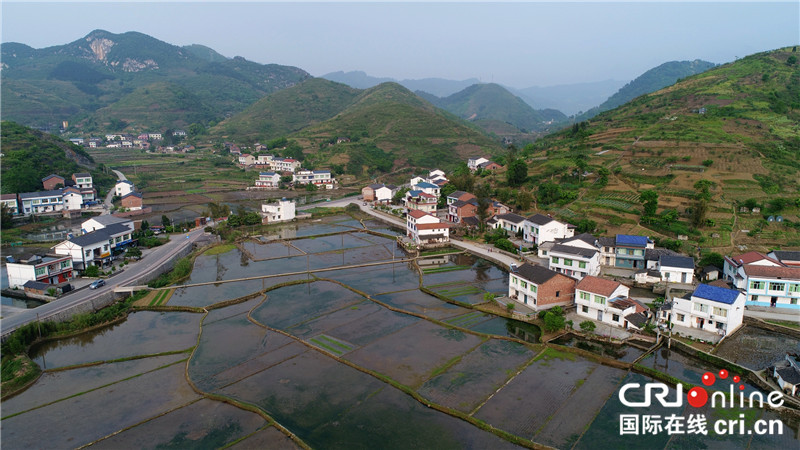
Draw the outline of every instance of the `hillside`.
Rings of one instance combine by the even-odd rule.
[[[800,74],[797,46],[752,55],[684,79],[669,87],[647,95],[548,137],[527,148],[524,153],[530,168],[530,188],[537,193],[540,207],[574,223],[583,219],[595,220],[605,231],[636,233],[671,239],[684,235],[688,237],[683,249],[726,252],[753,249],[765,250],[777,246],[800,246],[800,126]],[[652,189],[658,195],[655,215],[643,217],[641,192]],[[768,217],[779,215],[786,219],[781,223],[768,222]],[[761,212],[752,213],[753,206],[761,207]]]
[[[204,46],[178,47],[137,32],[115,34],[96,29],[85,37],[68,44],[36,50],[21,43],[2,43],[2,107],[4,118],[33,126],[46,127],[67,120],[75,130],[86,132],[101,131],[140,131],[152,125],[130,121],[126,130],[111,129],[109,119],[126,120],[116,112],[123,114],[132,107],[145,108],[152,99],[143,99],[138,106],[129,96],[155,83],[168,83],[179,88],[173,95],[182,97],[182,102],[193,101],[189,108],[201,111],[198,120],[216,121],[240,111],[265,95],[294,85],[310,76],[304,71],[295,67],[256,64],[239,57],[228,59]],[[92,116],[100,108],[108,108],[102,118]],[[122,108],[113,108],[113,104],[124,99],[126,103]],[[173,123],[158,123],[156,127],[163,130]]]
[[[362,91],[337,83],[320,78],[311,78],[295,86],[274,93],[258,101],[241,112],[210,130],[210,134],[217,136],[235,137],[239,140],[254,142],[258,141],[265,142],[294,132],[332,117],[352,103]]]
[[[432,94],[437,97],[445,97],[462,90],[474,84],[480,83],[480,79],[472,78],[465,80],[452,80],[440,78],[409,79],[397,80],[393,78],[383,77],[373,77],[362,71],[355,71],[347,72],[339,71],[323,75],[322,78],[345,84],[354,88],[361,89],[367,89],[388,82],[395,82],[403,86],[413,92],[422,91]]]
[[[3,121],[0,125],[0,130],[2,137],[2,163],[0,167],[2,179],[2,194],[38,191],[43,189],[41,179],[52,173],[69,178],[76,172],[90,172],[93,176],[95,185],[108,189],[113,183],[114,177],[94,169],[94,159],[80,147],[54,136],[31,129],[9,121]]]
[[[291,135],[309,149],[307,159],[314,164],[321,165],[339,164],[346,165],[350,173],[360,175],[363,168],[368,171],[377,170],[385,172],[402,167],[412,166],[429,168],[439,166],[452,167],[469,156],[480,154],[491,154],[502,150],[500,144],[448,113],[437,108],[396,83],[385,83],[364,91],[346,108],[335,117]],[[331,145],[338,137],[348,137],[352,142]]]
[[[621,88],[614,94],[598,106],[579,116],[577,120],[585,120],[605,111],[618,107],[642,95],[650,93],[671,85],[682,78],[701,73],[715,67],[715,63],[699,60],[692,61],[674,61],[665,63],[647,71]]]
[[[523,132],[546,130],[555,121],[566,120],[566,116],[560,113],[551,111],[547,112],[537,111],[532,108],[520,98],[513,95],[508,90],[497,84],[476,84],[445,98],[438,100],[434,104],[466,120],[472,121],[489,120],[504,122],[512,125]]]
[[[603,81],[540,87],[536,86],[520,89],[506,87],[509,91],[523,99],[532,107],[537,109],[550,108],[560,111],[571,116],[588,110],[601,104],[626,84],[624,81],[614,80],[607,80]]]

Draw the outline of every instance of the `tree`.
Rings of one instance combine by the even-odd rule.
[[[720,254],[715,252],[711,252],[704,255],[703,256],[698,263],[698,267],[704,267],[710,265],[720,268],[724,268],[724,257]]]
[[[141,224],[141,230],[143,231],[147,231],[149,228],[149,223],[147,220],[143,220]]]
[[[561,329],[565,327],[566,323],[563,311],[560,307],[554,307],[546,312],[543,317],[544,325],[545,330],[549,332],[555,331]]]
[[[305,190],[309,192],[317,191],[318,190],[318,186],[312,183],[308,183],[305,187]]]
[[[440,191],[440,195],[437,206],[439,209],[447,207],[447,196],[451,194],[457,190],[455,186],[451,183],[447,183],[442,187]]]
[[[170,225],[170,220],[166,215],[162,215],[161,222],[164,227],[166,227]]]
[[[576,225],[576,230],[579,234],[582,233],[592,233],[596,229],[597,225],[595,221],[585,218],[578,221]]]
[[[702,179],[695,182],[694,187],[697,192],[696,197],[702,200],[710,200],[711,198],[710,188],[715,184],[708,180]]]
[[[531,205],[533,198],[532,194],[528,190],[521,189],[517,194],[517,198],[516,202],[518,207],[520,211],[525,211],[529,209]]]
[[[137,247],[129,247],[126,252],[126,255],[129,257],[139,259],[142,255],[142,250]]]
[[[87,277],[98,277],[99,275],[99,270],[98,266],[93,265],[86,268],[83,275]]]
[[[561,198],[561,190],[560,186],[552,182],[547,182],[539,185],[536,196],[539,203],[542,204],[549,204],[553,203],[557,201]]]
[[[591,321],[587,320],[580,323],[579,326],[581,330],[587,333],[591,333],[594,332],[596,328],[596,324]]]
[[[458,190],[466,192],[473,192],[475,185],[475,178],[468,170],[458,173],[454,174],[450,179],[448,185],[451,184]]]
[[[526,181],[527,177],[527,164],[523,160],[519,159],[515,159],[508,164],[508,169],[506,175],[509,186],[513,187],[517,187],[521,185]]]
[[[393,195],[392,202],[395,204],[401,204],[406,194],[409,190],[409,188],[402,188],[398,189],[394,196]]]
[[[700,228],[705,222],[705,217],[707,213],[708,209],[707,201],[703,198],[695,200],[692,207],[690,217],[690,221],[691,225],[695,228]]]
[[[657,210],[658,200],[658,193],[653,190],[644,190],[640,195],[640,200],[644,207],[642,215],[644,217],[651,217],[655,215]]]
[[[0,205],[0,228],[4,229],[8,229],[13,227],[13,216],[7,204],[4,203]]]
[[[478,203],[477,214],[480,221],[480,229],[482,232],[485,226],[485,221],[489,218],[491,201],[491,186],[487,183],[481,183],[475,191]]]

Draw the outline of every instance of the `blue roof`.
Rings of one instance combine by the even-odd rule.
[[[419,190],[410,190],[408,192],[411,197],[416,197],[420,195],[423,191]]]
[[[331,173],[330,170],[316,170],[312,172],[316,174],[320,174]]]
[[[740,294],[739,290],[735,290],[703,284],[699,284],[691,296],[727,304],[733,304]]]
[[[616,244],[619,245],[646,247],[649,239],[645,236],[632,235],[628,235],[616,234]]]
[[[425,189],[426,188],[440,188],[437,185],[425,182],[421,182],[417,184],[414,186]]]
[[[277,174],[274,172],[260,172],[260,175],[267,176],[273,176]]]

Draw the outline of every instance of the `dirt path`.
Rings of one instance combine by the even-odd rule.
[[[731,247],[735,248],[734,240],[734,236],[736,232],[736,220],[737,222],[736,204],[732,205],[733,213],[734,220],[732,224],[732,228],[730,234],[730,241]]]

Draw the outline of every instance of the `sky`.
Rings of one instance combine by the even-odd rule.
[[[297,66],[318,77],[330,72],[361,70],[372,76],[411,79],[434,77],[458,80],[473,78],[520,88],[610,80],[628,81],[667,61],[700,59],[722,64],[750,54],[800,43],[800,2],[787,0],[779,2],[602,2],[447,2],[443,3],[411,2],[382,3],[376,2],[185,2],[39,2],[2,0],[2,42],[20,42],[36,48],[61,45],[80,39],[97,28],[116,33],[138,31],[174,45],[203,44],[228,57],[241,56],[251,61]]]

